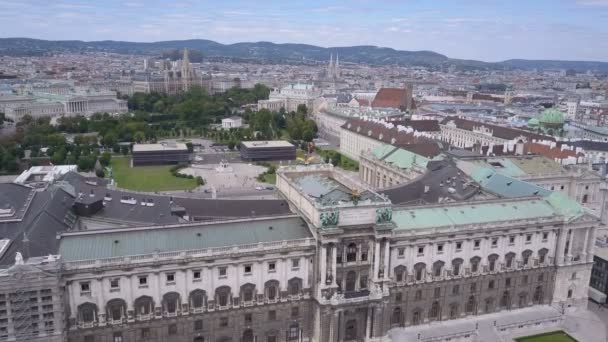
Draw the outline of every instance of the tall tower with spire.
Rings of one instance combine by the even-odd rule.
[[[183,84],[183,89],[184,91],[188,91],[192,82],[194,78],[194,72],[190,63],[187,49],[184,49],[183,56],[181,64],[181,80]]]
[[[326,74],[326,78],[335,80],[335,79],[339,78],[340,74],[339,67],[339,56],[337,53],[336,58],[334,63],[333,54],[332,52],[330,55],[330,59],[329,64],[327,68]]]

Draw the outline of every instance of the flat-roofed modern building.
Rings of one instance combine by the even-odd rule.
[[[185,143],[164,143],[162,144],[137,144],[133,145],[132,154],[132,166],[151,165],[173,164],[184,163],[190,163],[192,156]]]
[[[245,160],[252,161],[275,160],[294,160],[296,157],[296,147],[292,144],[286,141],[277,140],[279,141],[245,141],[241,142],[240,149],[241,158]]]

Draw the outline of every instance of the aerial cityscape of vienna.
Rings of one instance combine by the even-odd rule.
[[[0,342],[608,342],[608,0],[307,0],[171,0],[0,0]]]

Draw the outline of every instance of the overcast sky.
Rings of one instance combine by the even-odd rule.
[[[0,37],[27,37],[56,40],[104,40],[151,41],[201,38],[226,43],[250,41],[270,41],[280,43],[303,43],[323,46],[378,45],[404,50],[432,50],[451,57],[495,61],[515,58],[589,60],[608,61],[608,0],[390,0],[321,1],[317,0],[257,0],[253,1],[211,0],[104,0],[90,1],[68,0],[0,0]]]

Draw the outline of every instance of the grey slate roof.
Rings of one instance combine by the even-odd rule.
[[[98,231],[91,233],[68,234],[61,238],[59,251],[64,261],[88,260],[112,257],[138,255],[160,252],[180,251],[277,241],[292,240],[312,237],[306,223],[299,217],[292,216],[268,219],[235,221],[211,224],[198,224],[176,225],[165,227],[156,227]]]
[[[110,201],[105,201],[104,207],[92,216],[96,218],[113,221],[122,221],[136,225],[146,225],[150,224],[161,225],[179,223],[178,217],[171,215],[171,201],[169,197],[107,189],[105,180],[94,178],[89,179],[73,172],[69,172],[60,179],[67,182],[73,186],[77,195],[76,201],[80,201],[84,203],[90,203],[101,200],[108,195],[113,199]],[[133,205],[121,203],[120,201],[123,196],[133,197],[137,200],[137,204]],[[154,206],[141,206],[141,200],[154,200]],[[97,186],[92,183],[97,181]]]
[[[73,225],[75,218],[71,208],[74,200],[73,196],[61,186],[53,185],[44,191],[35,191],[25,186],[9,183],[0,185],[0,193],[4,195],[0,200],[0,207],[5,208],[7,204],[7,198],[23,212],[20,220],[0,219],[0,238],[12,240],[9,247],[0,259],[0,264],[4,265],[13,264],[16,252],[20,252],[26,257],[43,256],[56,253],[58,245],[56,237],[57,233],[67,230]],[[24,197],[32,196],[29,206],[25,206]],[[28,242],[23,242],[26,235]]]
[[[239,218],[264,216],[285,215],[291,214],[288,203],[283,200],[232,200],[210,199],[202,199],[180,198],[176,197],[173,199],[176,204],[185,209],[186,214],[199,220],[208,220],[226,218]]]

